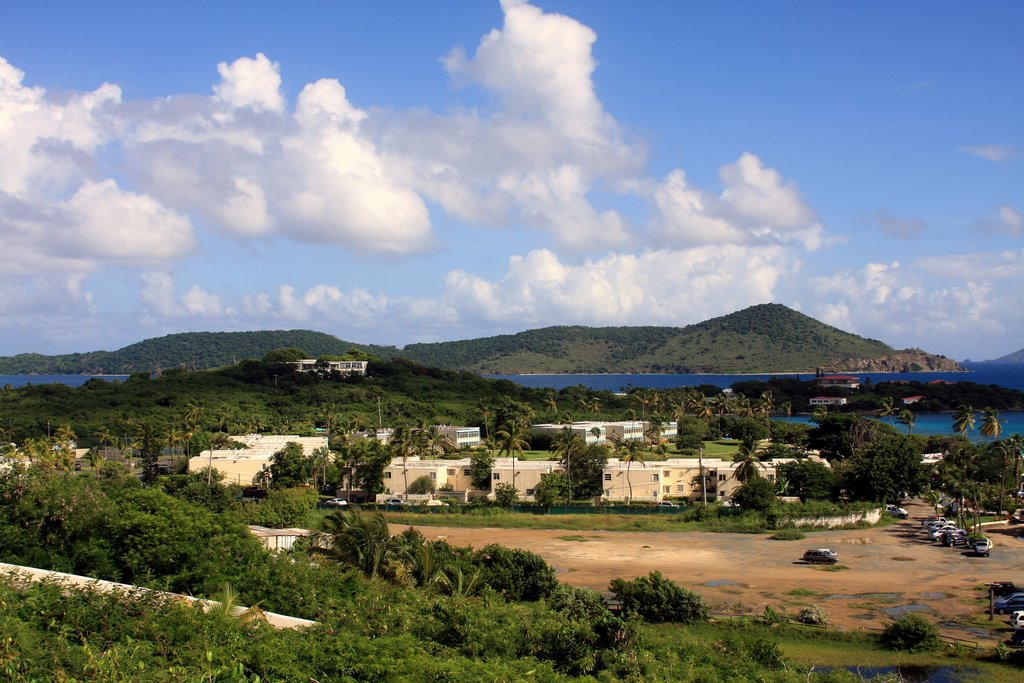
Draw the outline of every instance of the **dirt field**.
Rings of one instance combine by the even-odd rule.
[[[814,532],[802,541],[775,541],[764,535],[701,533],[669,533],[593,532],[419,527],[426,537],[478,548],[493,542],[536,552],[554,566],[561,581],[604,591],[613,577],[631,578],[655,570],[702,595],[713,609],[759,614],[767,604],[794,612],[802,605],[817,603],[829,613],[833,625],[846,629],[881,626],[893,615],[908,611],[921,611],[943,624],[943,632],[956,637],[985,641],[986,630],[972,627],[966,621],[986,619],[980,586],[989,581],[1010,580],[1024,584],[1024,539],[1017,536],[1021,528],[999,525],[986,527],[986,534],[996,543],[990,557],[977,557],[961,548],[945,548],[928,540],[920,522],[931,511],[926,505],[910,505],[910,519],[880,529]],[[808,565],[799,561],[805,549],[822,547],[839,552],[839,569]],[[999,632],[987,635],[988,643],[1007,636]],[[996,622],[1007,627],[1008,617],[996,615]]]

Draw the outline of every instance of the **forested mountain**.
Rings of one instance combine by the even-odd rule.
[[[835,371],[856,367],[888,371],[941,369],[955,370],[962,369],[950,360],[916,351],[900,352],[883,343],[844,332],[779,304],[764,304],[686,327],[550,327],[521,333],[466,341],[408,345],[401,352],[403,356],[427,365],[487,372],[617,372],[699,372],[714,373],[811,372],[820,367]]]
[[[214,332],[179,333],[142,341],[115,351],[100,351],[51,356],[30,353],[0,358],[0,374],[129,374],[135,372],[156,372],[170,368],[207,369],[225,366],[247,359],[261,358],[271,350],[288,347],[300,348],[313,357],[343,354],[354,347],[380,357],[389,358],[397,352],[397,348],[351,343],[325,333],[306,330],[282,331]]]
[[[402,349],[390,346],[356,344],[322,333],[305,330],[174,334],[133,344],[118,351],[49,356],[26,354],[0,359],[0,374],[55,373],[59,374],[152,372],[170,368],[209,369],[248,359],[260,358],[273,348],[298,347],[312,357],[341,354],[354,347],[386,360],[397,355],[431,367],[497,373],[578,373],[693,372],[717,373],[812,372],[819,367],[832,371],[902,371],[963,369],[953,361],[916,350],[898,351],[883,343],[844,332],[779,304],[764,304],[686,327],[609,327],[557,326],[492,337],[460,341],[412,344]]]

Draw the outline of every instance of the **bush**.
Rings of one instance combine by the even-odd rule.
[[[610,614],[601,596],[597,591],[588,588],[559,584],[546,599],[552,609],[575,620],[591,621]]]
[[[511,549],[492,543],[474,554],[474,560],[481,566],[483,582],[510,600],[523,601],[534,601],[547,597],[558,585],[554,569],[540,556],[525,550]]]
[[[809,624],[824,625],[828,623],[829,619],[828,613],[822,608],[816,605],[811,605],[802,608],[798,613],[796,619],[802,623]]]
[[[911,652],[936,649],[940,643],[936,627],[919,614],[909,614],[903,616],[887,625],[880,637],[881,644],[888,649]]]
[[[494,493],[497,504],[502,507],[511,507],[519,499],[518,491],[514,485],[510,483],[499,483],[494,488]]]
[[[745,510],[754,510],[764,512],[770,510],[776,502],[775,486],[773,482],[758,477],[750,479],[737,489],[733,495],[733,501]]]
[[[436,488],[436,482],[428,475],[424,475],[414,480],[409,486],[408,491],[409,494],[420,495],[433,493]]]
[[[615,579],[610,583],[610,590],[621,603],[624,611],[635,613],[645,621],[652,623],[671,622],[689,624],[708,620],[708,608],[700,595],[681,587],[655,570],[646,577],[639,577],[633,580]]]
[[[775,540],[788,541],[805,539],[806,535],[797,528],[791,527],[789,528],[779,529],[770,537]]]

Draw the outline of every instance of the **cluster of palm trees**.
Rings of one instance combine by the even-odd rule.
[[[369,578],[377,577],[401,584],[411,584],[436,589],[446,594],[467,597],[476,595],[482,587],[481,573],[478,569],[468,573],[459,563],[453,562],[418,533],[412,530],[392,536],[385,518],[377,513],[368,513],[352,510],[328,515],[323,521],[325,532],[313,536],[307,548],[310,555],[356,569]]]

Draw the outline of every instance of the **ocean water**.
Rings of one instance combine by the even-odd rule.
[[[595,390],[624,391],[632,387],[639,387],[665,389],[706,384],[726,388],[739,381],[755,379],[767,380],[772,377],[795,377],[805,381],[814,379],[814,374],[776,373],[739,375],[735,374],[529,374],[514,375],[492,374],[484,376],[495,379],[507,379],[527,387],[560,389],[571,386],[582,385]],[[966,373],[940,372],[893,373],[848,373],[877,382],[904,380],[926,382],[937,380],[974,382],[985,385],[991,384],[1024,391],[1024,363],[962,363],[970,371]]]
[[[129,375],[0,375],[0,387],[10,386],[16,388],[32,384],[63,384],[73,387],[81,386],[91,379],[95,377],[109,381],[123,381]]]

